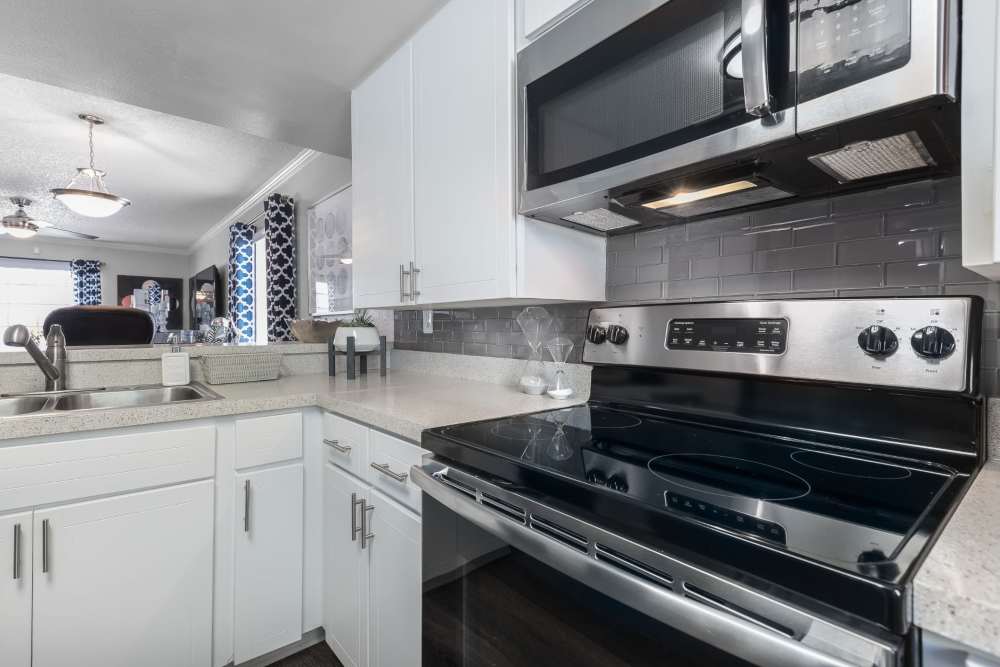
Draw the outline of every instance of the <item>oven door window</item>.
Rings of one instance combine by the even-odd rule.
[[[672,0],[568,62],[525,86],[527,137],[527,186],[529,190],[568,180],[650,155],[750,122],[762,122],[745,111],[740,48],[741,0]],[[794,79],[788,59],[794,32],[794,3],[777,0],[768,3],[768,61],[775,110],[789,108]]]
[[[750,664],[679,632],[571,578],[465,521],[425,494],[423,502],[424,518],[423,563],[424,571],[422,664],[438,667],[523,667],[530,664],[549,667],[644,667],[724,665],[738,667]]]

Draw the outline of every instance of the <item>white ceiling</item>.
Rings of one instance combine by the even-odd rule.
[[[6,197],[20,194],[36,201],[27,211],[31,216],[63,228],[98,235],[102,241],[147,245],[168,249],[186,249],[300,153],[300,148],[241,132],[0,74],[0,196],[0,216],[14,212]],[[85,218],[72,213],[48,194],[50,188],[65,187],[78,167],[87,166],[87,125],[75,116],[82,111],[103,116],[108,123],[95,129],[96,166],[107,171],[106,184],[111,192],[132,200],[133,204],[112,217],[101,219]]]
[[[446,0],[187,0],[92,0],[84,3],[61,0],[0,0],[0,72],[43,82],[346,157],[350,156],[348,91]]]

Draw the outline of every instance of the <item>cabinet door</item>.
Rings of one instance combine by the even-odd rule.
[[[419,667],[421,663],[422,601],[421,568],[421,523],[419,517],[379,492],[374,490],[371,501],[375,508],[371,513],[371,529],[375,536],[371,544],[371,630],[371,667]]]
[[[352,190],[353,276],[355,307],[390,307],[410,302],[400,299],[400,265],[407,265],[413,260],[412,95],[411,47],[407,43],[352,92]]]
[[[328,462],[325,467],[324,492],[324,625],[326,641],[341,662],[347,667],[367,667],[368,661],[369,551],[361,548],[360,536],[354,529],[360,528],[361,516],[360,508],[352,502],[352,493],[359,502],[368,492],[368,487]]]
[[[213,481],[206,481],[54,507],[34,512],[33,543],[34,579],[33,628],[33,667],[134,667],[204,667],[211,663],[213,532]]]
[[[429,303],[513,296],[514,247],[512,115],[513,93],[513,3],[496,0],[451,0],[413,38],[414,201],[415,255],[420,274],[417,280],[418,302]]]
[[[32,572],[31,552],[32,546],[32,512],[0,516],[0,663],[14,667],[31,667],[31,618]]]
[[[236,525],[234,583],[234,651],[237,664],[297,641],[302,637],[303,492],[303,464],[298,463],[289,465],[236,474]]]

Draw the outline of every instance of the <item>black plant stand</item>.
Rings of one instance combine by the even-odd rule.
[[[365,352],[358,352],[355,348],[356,340],[354,336],[346,337],[347,351],[336,350],[333,337],[328,339],[329,376],[336,376],[336,357],[340,355],[346,357],[346,365],[347,379],[352,380],[356,378],[358,361],[360,366],[360,374],[367,374],[367,361],[369,355],[379,354],[379,376],[386,376],[386,356],[387,340],[385,335],[379,337],[379,345],[378,349]]]

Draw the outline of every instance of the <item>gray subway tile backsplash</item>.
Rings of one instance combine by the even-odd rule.
[[[983,336],[989,351],[982,369],[985,387],[1000,385],[1000,285],[961,267],[960,184],[958,178],[932,182],[927,181],[824,200],[788,204],[746,214],[731,215],[608,238],[608,297],[610,302],[683,301],[710,299],[873,297],[953,295],[975,294],[984,298],[987,312]],[[436,311],[435,335],[423,335],[419,311],[400,311],[395,314],[395,346],[399,348],[524,358],[529,351],[514,319],[521,307]],[[569,335],[577,344],[572,360],[580,361],[589,304],[554,304],[545,306],[557,320],[555,333]]]

